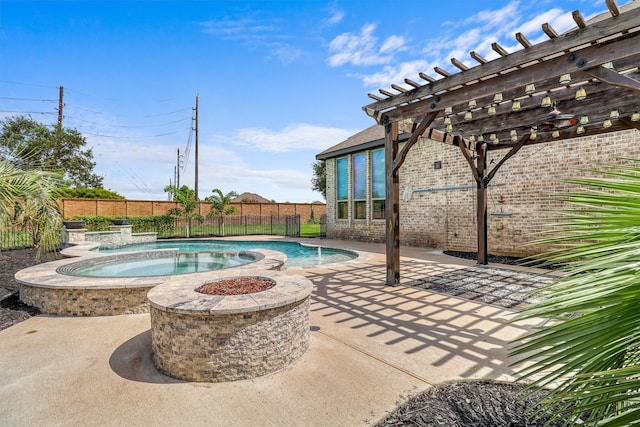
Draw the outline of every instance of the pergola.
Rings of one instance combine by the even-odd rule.
[[[454,57],[450,61],[459,71],[452,74],[438,67],[433,70],[441,77],[437,79],[423,73],[418,74],[423,81],[404,80],[404,85],[391,84],[391,90],[379,89],[380,95],[368,94],[375,101],[362,109],[385,128],[386,202],[386,284],[394,286],[400,283],[399,238],[399,170],[411,148],[422,136],[458,147],[469,165],[477,186],[477,264],[487,264],[487,187],[501,166],[524,146],[635,128],[640,128],[640,1],[636,0],[620,9],[615,0],[606,0],[608,11],[586,22],[579,10],[572,13],[576,28],[560,35],[548,24],[543,24],[542,29],[549,39],[534,45],[521,32],[514,36],[523,49],[510,53],[497,43],[491,44],[499,58],[489,61],[475,52],[469,53],[475,64],[470,67]],[[399,151],[398,122],[411,119],[414,123],[410,138]],[[508,150],[492,169],[486,164],[489,150]]]

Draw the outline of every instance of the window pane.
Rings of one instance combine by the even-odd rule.
[[[373,219],[384,219],[385,217],[385,200],[375,200],[371,203],[373,203]]]
[[[366,219],[366,201],[358,201],[354,202],[354,218],[357,219]]]
[[[385,178],[385,161],[384,150],[377,150],[372,152],[372,198],[385,198],[386,189]]]
[[[339,202],[338,205],[338,219],[347,219],[348,217],[348,206],[347,202]]]
[[[348,200],[348,158],[342,158],[337,160],[337,200]]]
[[[366,199],[366,154],[357,154],[359,155],[354,155],[352,160],[353,164],[353,199]]]

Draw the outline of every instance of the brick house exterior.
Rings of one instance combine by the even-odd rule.
[[[489,187],[488,249],[491,254],[521,256],[539,253],[548,248],[532,244],[546,227],[551,210],[561,208],[560,203],[549,199],[551,195],[572,190],[562,179],[588,174],[585,169],[596,169],[605,164],[625,162],[620,157],[640,158],[640,130],[630,130],[587,137],[526,146],[502,166]],[[476,251],[476,185],[468,165],[458,147],[424,138],[411,148],[404,164],[400,167],[400,241],[402,245],[439,248],[445,250]],[[385,242],[385,220],[372,218],[371,165],[372,151],[384,149],[384,130],[382,126],[375,125],[318,154],[317,159],[326,161],[327,237],[362,241]],[[355,220],[352,175],[353,157],[361,154],[366,155],[366,217]],[[346,159],[348,166],[348,213],[346,218],[338,218],[336,169],[337,159]],[[488,154],[489,169],[505,155],[507,149],[492,151]],[[400,142],[409,135],[403,132],[403,123],[400,127]]]

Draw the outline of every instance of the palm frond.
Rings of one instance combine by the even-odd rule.
[[[521,358],[518,363],[524,364],[519,371],[520,378],[532,381],[531,387],[554,386],[540,410],[552,413],[554,421],[565,420],[567,426],[583,422],[611,426],[640,425],[640,160],[623,159],[632,164],[604,166],[601,171],[589,171],[599,175],[569,179],[567,183],[581,187],[580,191],[560,195],[557,199],[567,207],[556,212],[549,224],[552,232],[539,242],[556,246],[541,258],[547,263],[564,265],[562,277],[541,290],[544,297],[520,314],[519,318],[548,318],[547,324],[517,342],[512,354]]]

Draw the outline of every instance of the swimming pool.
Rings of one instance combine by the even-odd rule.
[[[239,266],[255,261],[255,257],[248,253],[198,252],[183,253],[177,252],[151,257],[138,257],[109,259],[101,262],[80,263],[76,268],[73,264],[60,269],[62,273],[88,277],[138,277],[171,275],[203,272]]]
[[[134,244],[121,247],[98,249],[99,253],[116,253],[136,251],[176,248],[180,252],[234,252],[249,251],[255,249],[263,249],[272,250],[284,253],[287,257],[286,268],[297,267],[305,268],[348,261],[358,258],[358,253],[341,249],[318,246],[311,246],[303,245],[297,242],[267,241],[213,240],[171,240],[169,241],[160,241],[149,243]]]

